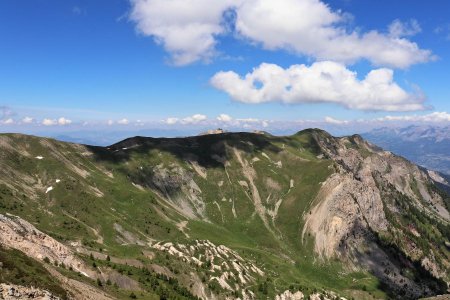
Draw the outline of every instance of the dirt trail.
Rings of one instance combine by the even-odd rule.
[[[82,224],[91,230],[93,233],[97,238],[96,242],[100,244],[103,244],[104,240],[102,236],[100,235],[98,230],[90,226],[84,222],[73,216],[67,212],[64,211],[63,213],[70,218]]]

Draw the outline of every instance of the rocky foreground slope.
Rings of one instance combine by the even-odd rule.
[[[95,147],[59,142],[54,140],[14,134],[0,134],[0,282],[48,295],[62,299],[318,299],[415,299],[449,292],[450,272],[450,198],[448,192],[450,186],[443,176],[419,167],[356,136],[336,138],[320,130],[306,130],[289,137],[277,137],[264,133],[223,133],[176,139],[131,138],[109,147]]]

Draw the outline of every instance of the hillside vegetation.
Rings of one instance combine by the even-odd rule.
[[[271,299],[413,299],[447,293],[450,280],[450,198],[447,191],[450,186],[445,179],[416,166],[404,159],[368,143],[358,136],[336,138],[321,130],[309,129],[290,136],[278,137],[265,133],[225,133],[172,139],[135,137],[108,147],[95,147],[61,142],[50,139],[14,134],[0,134],[0,260],[3,264],[0,279],[4,283],[42,288],[61,298],[88,299]]]

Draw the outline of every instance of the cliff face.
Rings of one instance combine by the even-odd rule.
[[[382,150],[366,142],[358,136],[337,139],[323,134],[316,135],[316,139],[326,155],[336,163],[337,172],[328,178],[323,184],[311,214],[307,215],[304,232],[310,230],[315,236],[315,251],[328,258],[336,256],[348,261],[353,268],[365,267],[369,269],[386,283],[393,290],[412,298],[431,293],[440,285],[448,284],[448,270],[450,266],[445,242],[449,234],[443,226],[450,220],[444,197],[433,189],[434,182],[428,173],[404,159]],[[417,265],[414,270],[419,278],[424,271],[441,280],[438,286],[428,283],[428,278],[423,281],[405,275],[404,270],[415,264]],[[429,240],[434,239],[439,245],[435,248],[430,248]],[[444,229],[434,238],[428,228],[437,231]]]
[[[448,182],[438,174],[421,168],[356,136],[337,138],[319,130],[306,130],[289,137],[276,137],[268,134],[224,133],[173,139],[131,138],[109,147],[91,147],[20,135],[0,135],[0,172],[0,245],[9,249],[17,249],[45,266],[72,296],[77,288],[104,298],[113,298],[118,293],[126,296],[133,291],[149,298],[163,294],[170,298],[187,299],[305,299],[317,297],[371,299],[370,297],[412,299],[446,292],[449,280],[449,198],[445,192]],[[80,279],[76,273],[86,274]]]

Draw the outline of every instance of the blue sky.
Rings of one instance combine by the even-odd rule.
[[[215,126],[241,130],[264,129],[275,132],[309,126],[329,127],[337,132],[356,131],[387,124],[420,123],[448,124],[450,120],[450,88],[448,74],[450,67],[450,2],[443,0],[429,2],[405,0],[392,1],[348,0],[321,1],[317,0],[217,0],[209,5],[203,0],[65,0],[2,0],[0,4],[0,130],[32,133],[119,130],[130,132],[141,130],[166,130],[170,132],[194,132]],[[370,81],[364,81],[366,74],[378,70]],[[376,30],[376,37],[370,36]]]

